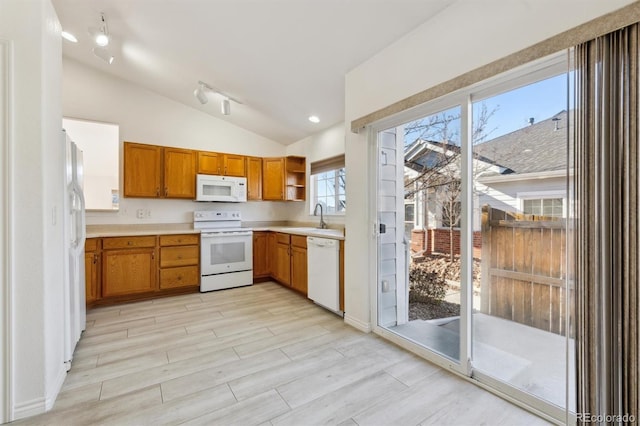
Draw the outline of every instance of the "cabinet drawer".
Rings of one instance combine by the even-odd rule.
[[[297,247],[303,248],[307,248],[307,237],[305,236],[295,235],[291,235],[291,245]]]
[[[276,235],[277,243],[286,244],[288,245],[290,242],[290,234],[281,233],[277,233]]]
[[[184,267],[179,267],[160,270],[160,289],[164,289],[188,286],[195,286],[200,284],[200,278],[198,266],[188,266]]]
[[[155,247],[156,243],[156,236],[140,236],[138,237],[126,237],[104,238],[103,241],[103,249],[107,250],[110,249],[124,249],[128,248],[151,247]]]
[[[170,246],[193,245],[197,245],[200,238],[198,234],[179,234],[175,235],[160,235],[160,246]]]
[[[198,246],[176,246],[174,247],[162,247],[160,250],[160,268],[191,265],[198,265],[200,252]]]
[[[99,242],[99,238],[87,238],[85,244],[85,252],[89,252],[96,251],[98,250]]]

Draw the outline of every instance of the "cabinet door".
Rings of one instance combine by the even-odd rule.
[[[284,200],[284,158],[263,158],[263,200]]]
[[[247,157],[247,200],[262,200],[262,159],[257,157]]]
[[[100,260],[98,252],[85,252],[85,278],[86,304],[89,306],[99,299],[99,270]]]
[[[246,161],[244,156],[231,154],[224,154],[224,175],[230,176],[241,177],[246,177]]]
[[[162,148],[157,146],[151,145],[136,144],[124,142],[124,197],[160,197],[161,193],[161,174]]]
[[[276,275],[277,254],[276,249],[277,251],[277,240],[276,233],[272,232],[268,232],[267,239],[267,261],[269,273],[274,279]]]
[[[306,295],[307,295],[307,250],[304,248],[293,246],[291,248],[291,284],[294,289]]]
[[[195,199],[196,193],[195,183],[196,171],[195,162],[196,160],[194,151],[175,148],[164,148],[164,196],[167,198],[184,198]]]
[[[263,232],[255,231],[253,234],[253,277],[256,278],[265,277],[269,275],[269,269],[267,255],[267,245],[268,243],[267,232]]]
[[[222,155],[218,153],[212,152],[201,152],[201,151],[197,153],[197,172],[201,174],[222,175]]]
[[[122,250],[111,250],[103,251],[102,273],[102,296],[106,297],[127,295],[155,291],[157,288],[156,274],[157,264],[155,257],[155,248],[138,248],[140,249]]]
[[[277,243],[276,252],[276,279],[280,282],[287,285],[291,285],[290,264],[290,248],[289,244]]]

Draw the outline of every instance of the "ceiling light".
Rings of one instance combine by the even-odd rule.
[[[100,17],[100,24],[94,38],[96,44],[101,47],[106,47],[109,43],[109,35],[106,20],[103,12]]]
[[[319,123],[320,121],[319,117],[314,115],[308,117],[308,120],[313,123]]]
[[[113,64],[114,58],[105,47],[95,47],[93,50],[94,55],[103,60],[109,64]]]
[[[223,115],[230,115],[231,111],[230,108],[230,102],[228,98],[226,98],[221,101],[221,111]]]
[[[62,31],[61,34],[62,37],[67,40],[71,42],[76,43],[78,42],[77,38],[72,34],[66,31]]]
[[[208,98],[205,89],[206,91],[206,85],[205,87],[204,83],[199,82],[199,86],[194,90],[194,95],[198,100],[201,104],[205,104],[208,102]]]
[[[230,101],[240,104],[242,104],[242,102],[224,93],[218,89],[212,87],[202,81],[198,81],[198,87],[194,90],[193,94],[198,100],[201,104],[205,104],[208,102],[208,98],[207,94],[210,93],[221,95],[223,98],[220,105],[221,113],[225,115],[230,115],[231,111],[231,106]]]

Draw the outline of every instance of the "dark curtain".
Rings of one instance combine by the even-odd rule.
[[[576,341],[577,405],[578,423],[587,423],[587,413],[606,424],[629,424],[630,416],[634,416],[636,425],[639,421],[638,368],[639,288],[638,169],[639,160],[638,139],[638,84],[639,34],[638,23],[575,47],[575,132],[576,143],[574,156],[576,283]]]

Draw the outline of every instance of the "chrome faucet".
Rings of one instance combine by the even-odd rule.
[[[325,229],[327,228],[327,224],[326,223],[323,219],[323,208],[321,203],[317,203],[314,208],[313,216],[317,216],[317,211],[319,206],[320,210],[320,220],[319,227],[317,227],[321,229]]]

